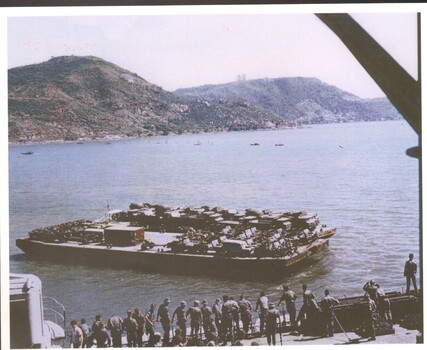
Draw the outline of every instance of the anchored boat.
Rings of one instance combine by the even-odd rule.
[[[30,231],[28,238],[17,239],[16,243],[18,247],[30,256],[59,261],[67,261],[87,262],[92,265],[111,266],[123,268],[139,268],[149,271],[226,276],[232,275],[247,278],[274,278],[288,274],[314,254],[326,248],[330,238],[336,233],[336,229],[320,224],[317,215],[304,212],[282,212],[260,211],[249,209],[242,213],[238,211],[206,206],[198,208],[174,208],[158,205],[131,203],[128,211],[113,211],[109,213],[109,219],[96,221],[80,220]]]

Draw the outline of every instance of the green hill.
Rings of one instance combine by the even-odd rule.
[[[43,63],[10,69],[8,73],[9,123],[9,142],[32,142],[88,140],[110,137],[126,137],[239,130],[252,130],[295,126],[299,124],[396,119],[401,117],[386,99],[364,100],[324,83],[317,79],[291,78],[256,80],[178,90],[172,93],[152,84],[135,74],[99,58],[88,57],[65,56],[53,58]]]
[[[182,133],[258,129],[288,125],[282,119],[273,113],[251,104],[234,101],[218,101],[210,102],[198,99],[177,96],[147,81],[135,74],[96,57],[83,57],[68,56],[53,58],[43,63],[10,69],[8,73],[9,119],[9,142],[33,142],[88,139],[94,139],[114,136],[121,137],[159,135],[171,133]]]

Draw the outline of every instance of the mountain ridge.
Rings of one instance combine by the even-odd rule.
[[[209,100],[222,99],[242,99],[271,111],[286,119],[296,121],[301,124],[377,120],[398,119],[402,117],[386,98],[363,99],[355,95],[323,82],[319,78],[288,77],[272,79],[267,78],[213,85],[205,85],[198,87],[178,89],[173,92],[181,96],[204,98]]]
[[[9,142],[15,143],[91,140],[115,137],[120,138],[189,133],[269,129],[295,126],[317,122],[349,121],[349,115],[357,116],[361,113],[368,113],[378,120],[391,105],[387,100],[366,101],[333,87],[326,87],[316,78],[300,78],[298,85],[292,80],[256,80],[236,83],[229,83],[229,91],[224,91],[223,85],[212,85],[169,92],[133,73],[114,64],[93,56],[60,56],[42,63],[9,69],[8,76]],[[343,111],[339,104],[343,101],[342,96],[356,100],[357,106],[348,102],[344,105],[350,112]],[[332,96],[334,101],[324,102]],[[197,89],[205,89],[201,95]],[[336,107],[334,111],[328,104]]]
[[[146,80],[131,72],[97,57],[62,56],[53,58],[43,63],[9,69],[9,141],[14,142],[39,142],[61,140],[69,141],[99,139],[114,136],[122,138],[131,137],[202,132],[257,129],[273,127],[287,124],[273,113],[252,105],[225,101],[211,103],[197,99],[191,99],[177,96]]]

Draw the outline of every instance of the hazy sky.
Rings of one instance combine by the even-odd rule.
[[[170,91],[178,88],[235,81],[238,75],[245,74],[246,79],[289,77],[297,76],[314,77],[362,97],[372,97],[385,96],[336,36],[314,14],[260,14],[234,15],[163,15],[60,17],[8,17],[8,68],[46,61],[53,56],[72,55],[91,55],[100,57],[138,74],[145,79]],[[417,78],[417,46],[416,13],[363,14],[353,15],[413,77]]]

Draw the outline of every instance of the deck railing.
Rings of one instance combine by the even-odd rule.
[[[43,299],[43,306],[44,316],[45,320],[49,320],[57,324],[62,326],[65,333],[66,327],[66,310],[63,304],[62,304],[52,297],[44,296]],[[64,337],[63,342],[63,346],[65,346],[66,337]]]

